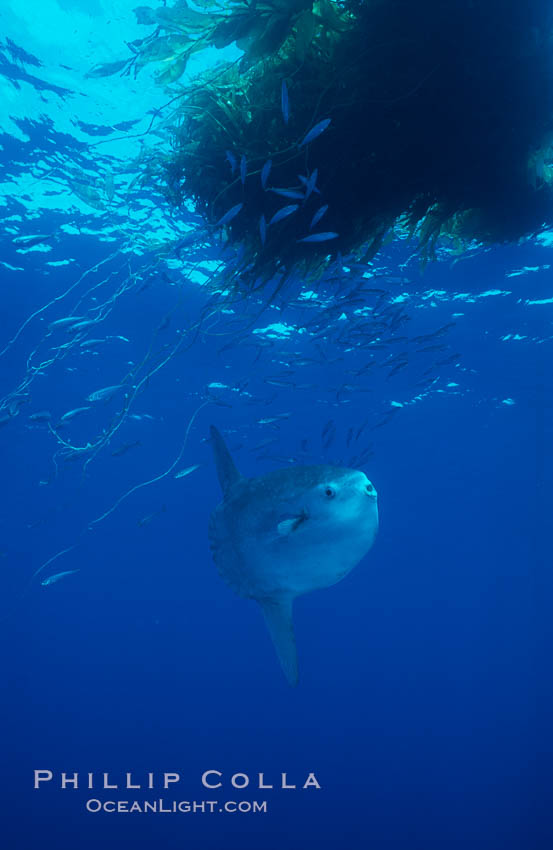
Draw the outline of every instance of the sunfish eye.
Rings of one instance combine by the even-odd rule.
[[[370,494],[374,493],[374,489],[373,485],[369,482],[366,486],[366,491],[369,495]]]
[[[333,498],[335,495],[335,491],[333,487],[327,486],[324,491],[326,497],[329,498]]]

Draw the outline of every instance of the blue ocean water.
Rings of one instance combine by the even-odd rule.
[[[223,244],[174,250],[198,216],[191,210],[172,212],[152,184],[130,191],[150,117],[167,99],[143,78],[86,78],[94,63],[115,61],[122,43],[140,35],[129,3],[51,1],[22,10],[16,2],[7,4],[2,52],[2,211],[1,453],[4,489],[0,516],[3,664],[3,845],[11,850],[89,848],[351,848],[541,850],[551,847],[551,567],[553,234],[545,230],[532,240],[491,249],[476,245],[461,258],[444,251],[422,270],[413,244],[399,235],[363,270],[341,262],[337,278],[291,303],[259,309],[246,300],[205,320],[212,276],[233,259]],[[234,595],[218,575],[209,550],[207,522],[221,495],[208,440],[210,423],[222,430],[240,472],[250,476],[304,463],[359,464],[378,489],[381,526],[375,546],[343,582],[297,599],[295,615],[301,683],[293,689],[285,682],[257,605]],[[95,812],[86,801],[217,801],[214,812]],[[389,326],[366,347],[351,331],[370,311],[381,311]],[[351,306],[346,298],[353,280],[381,291]],[[267,811],[221,811],[227,801],[267,802]],[[223,787],[209,791],[200,780],[205,771],[219,771]],[[78,776],[79,788],[62,787],[62,773]],[[69,316],[95,322],[76,334]],[[249,777],[247,788],[232,787],[235,773]],[[164,773],[180,774],[180,781],[163,788]]]

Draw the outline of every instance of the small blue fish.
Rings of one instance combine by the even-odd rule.
[[[331,122],[331,118],[327,118],[322,120],[315,125],[306,135],[300,143],[299,148],[311,142],[319,136],[328,127]]]
[[[105,400],[109,400],[118,390],[122,388],[123,385],[112,385],[93,392],[88,396],[86,400],[92,402]]]
[[[318,223],[325,214],[328,209],[328,204],[327,204],[320,207],[314,214],[309,227],[310,231]]]
[[[87,405],[86,407],[82,407],[71,410],[67,412],[60,418],[59,422],[60,424],[69,421],[79,414],[86,411],[91,408]]]
[[[272,164],[272,160],[268,160],[264,165],[261,171],[261,184],[263,189],[265,189],[268,178],[271,170]]]
[[[174,252],[179,259],[181,258],[180,254],[183,249],[192,245],[204,237],[207,233],[206,228],[199,228],[186,233],[174,246]]]
[[[236,157],[230,152],[232,151],[227,150],[226,153],[226,158],[229,163],[231,167],[231,173],[233,176],[236,170],[237,164],[237,162]]]
[[[281,91],[281,105],[283,117],[285,124],[288,124],[289,120],[289,100],[288,91],[285,80],[282,80]]]
[[[243,153],[240,160],[240,178],[243,185],[245,184],[246,177],[247,171],[247,161],[245,156]]]
[[[214,226],[217,227],[223,226],[233,220],[243,207],[243,203],[239,203],[231,208],[218,220]]]
[[[42,422],[46,422],[51,420],[52,416],[50,412],[45,410],[46,411],[39,411],[28,416],[29,420],[33,421]]]
[[[307,200],[315,188],[318,175],[318,170],[316,167],[311,174],[306,184],[305,199]]]
[[[67,576],[74,574],[81,570],[79,569],[70,570],[62,572],[50,576],[41,581],[41,586],[48,586],[53,584],[57,582],[61,579]]]
[[[266,223],[265,216],[262,214],[259,221],[259,229],[262,245],[265,245],[266,237]]]
[[[174,479],[180,479],[190,474],[199,468],[200,464],[196,464],[185,468],[174,475]]]
[[[299,180],[300,180],[303,185],[303,186],[307,188],[309,181],[306,177],[302,175],[298,175]],[[319,189],[314,185],[312,191],[317,194],[319,195],[321,194]]]
[[[106,341],[103,339],[89,339],[87,340],[83,340],[79,345],[80,348],[90,348],[102,343]]]
[[[75,316],[69,317],[61,318],[52,322],[48,326],[48,330],[53,330],[59,327],[63,327],[73,325],[78,322],[83,320],[84,317]]]
[[[322,232],[318,233],[315,233],[297,240],[295,241],[299,242],[316,243],[331,240],[336,238],[340,235],[335,232]]]
[[[286,217],[294,213],[299,207],[299,205],[293,204],[282,208],[275,213],[269,222],[269,226],[280,221]]]
[[[69,328],[69,332],[77,331],[85,328],[96,323],[96,320],[91,319],[87,319],[74,324]]]
[[[304,200],[304,194],[298,190],[279,188],[270,188],[269,190],[283,197],[293,199]]]

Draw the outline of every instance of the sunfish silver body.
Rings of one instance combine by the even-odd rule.
[[[297,656],[292,621],[293,600],[299,595],[337,583],[352,570],[372,547],[378,530],[377,492],[363,471],[331,466],[297,466],[271,472],[263,476],[247,479],[239,474],[218,430],[212,426],[211,437],[218,474],[224,498],[211,515],[209,535],[214,559],[221,575],[237,594],[256,600],[261,606],[282,667],[290,685],[298,682]]]

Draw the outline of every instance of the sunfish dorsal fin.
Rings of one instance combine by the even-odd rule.
[[[220,433],[216,427],[212,425],[210,429],[211,440],[213,449],[216,467],[219,480],[224,497],[232,485],[238,481],[241,477],[237,469],[225,443]]]
[[[298,666],[295,640],[292,619],[292,598],[281,600],[258,600],[261,607],[282,668],[290,685],[294,686],[298,684]]]

